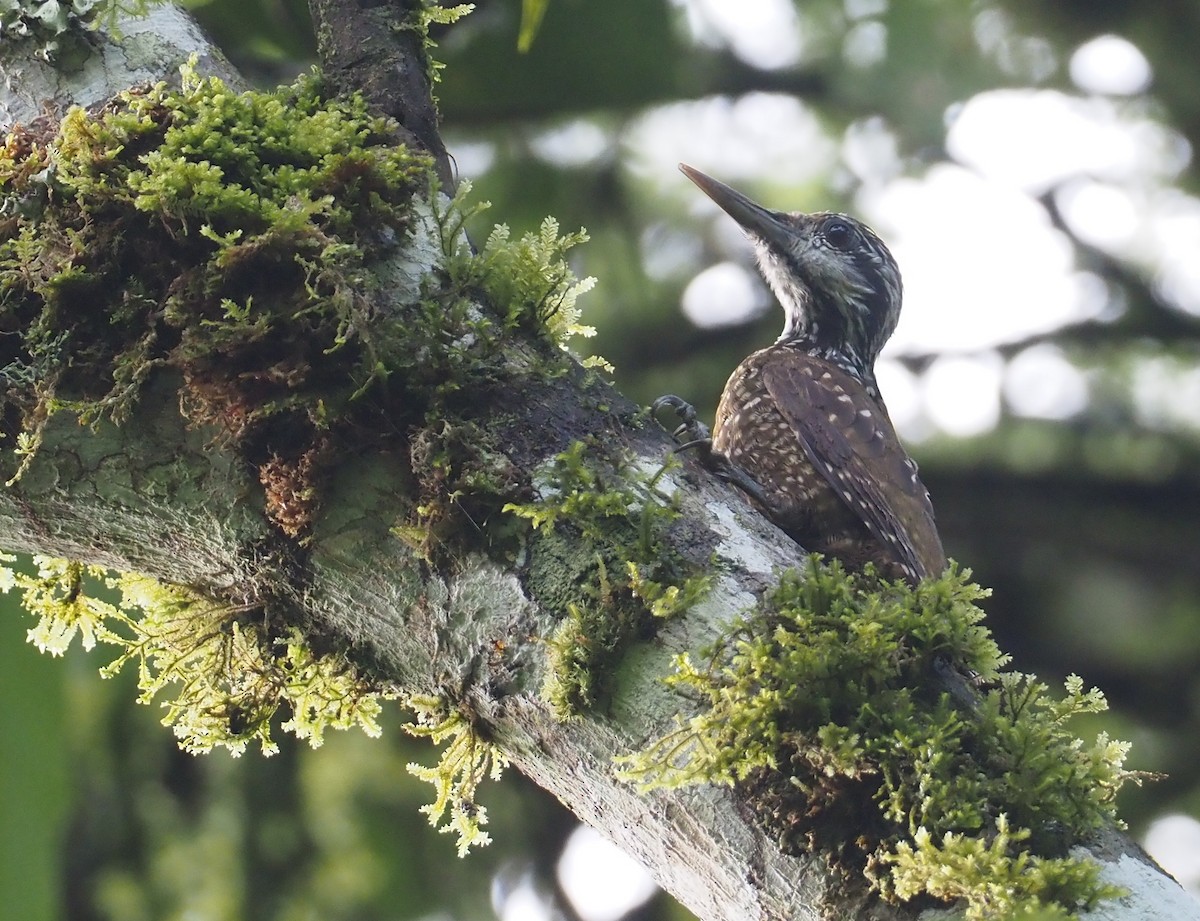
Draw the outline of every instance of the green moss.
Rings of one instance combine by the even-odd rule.
[[[538,534],[532,542],[529,587],[544,607],[560,616],[559,624],[549,640],[549,669],[544,695],[560,718],[569,718],[597,705],[607,693],[614,669],[632,642],[652,636],[657,621],[686,609],[706,593],[712,581],[708,572],[670,551],[663,537],[679,514],[672,500],[663,499],[656,487],[663,470],[649,475],[633,467],[625,457],[606,452],[596,441],[579,441],[555,458],[539,485],[541,497],[537,502],[506,505],[505,510],[529,521]]]
[[[498,558],[511,556],[517,549],[521,535],[511,518],[500,511],[506,499],[523,492],[524,478],[496,443],[489,431],[477,422],[454,418],[433,419],[412,433],[409,444],[409,456],[419,498],[411,517],[393,527],[391,532],[427,561],[452,568],[466,550],[479,550]]]
[[[1000,814],[991,833],[985,836],[948,832],[938,841],[925,827],[918,828],[911,841],[901,841],[888,857],[890,890],[897,898],[909,899],[925,895],[948,901],[964,901],[967,919],[1032,919],[1036,921],[1065,921],[1077,917],[1075,911],[1093,909],[1103,900],[1123,896],[1124,890],[1099,882],[1097,863],[1068,857],[1047,857],[1031,852],[1027,843],[1031,832],[1027,829],[1011,830],[1006,815]]]
[[[448,7],[442,7],[439,0],[419,0],[417,7],[415,21],[410,25],[399,27],[417,30],[422,37],[427,65],[427,75],[432,85],[440,80],[440,71],[446,66],[432,57],[432,52],[436,45],[430,36],[430,25],[450,25],[472,12],[475,8],[474,4],[459,4]]]
[[[151,374],[173,368],[182,374],[181,406],[191,423],[215,428],[257,467],[268,495],[268,512],[287,536],[304,537],[319,502],[318,485],[332,434],[340,444],[429,440],[420,430],[454,429],[477,408],[479,391],[526,374],[561,373],[550,353],[519,371],[506,350],[514,330],[558,343],[589,330],[579,325],[576,299],[592,282],[575,280],[565,261],[566,250],[587,238],[583,232],[561,236],[551,218],[536,232],[511,241],[506,227],[496,227],[478,254],[469,247],[462,226],[487,205],[468,204],[466,183],[452,200],[438,194],[430,158],[396,143],[396,124],[371,115],[362,98],[328,99],[315,76],[272,92],[231,93],[218,79],[201,79],[185,67],[183,86],[124,93],[95,116],[74,108],[51,134],[14,129],[0,155],[0,280],[0,373],[9,385],[6,422],[21,459],[15,480],[37,451],[46,420],[57,411],[73,411],[84,423],[127,418]],[[429,199],[442,255],[412,302],[379,309],[374,271],[406,246],[424,199]],[[400,527],[426,530],[444,519],[446,503],[500,489],[507,473],[481,476],[491,463],[483,447],[478,458],[458,457],[457,468],[470,470],[445,493],[421,493],[413,507],[426,510]]]
[[[249,742],[257,742],[265,755],[278,751],[271,734],[279,713],[291,714],[279,728],[320,747],[325,730],[356,726],[370,735],[379,735],[380,700],[396,696],[395,689],[364,677],[341,650],[317,652],[298,629],[270,617],[261,606],[239,607],[204,598],[191,591],[132,573],[116,574],[70,561],[39,558],[34,576],[0,567],[0,591],[20,590],[24,608],[39,619],[28,637],[41,650],[61,656],[78,635],[85,650],[100,644],[118,650],[116,658],[101,670],[109,677],[128,664],[136,663],[141,704],[159,702],[166,712],[161,722],[172,729],[185,750],[200,753],[219,746],[241,755]]]
[[[491,205],[485,202],[470,204],[471,184],[463,181],[448,208],[434,201],[447,275],[455,290],[479,293],[502,313],[504,328],[546,335],[565,348],[574,336],[589,337],[595,334],[594,328],[579,324],[578,297],[595,287],[595,278],[577,279],[566,261],[566,252],[589,239],[584,229],[560,236],[558,222],[550,216],[544,219],[537,233],[527,233],[514,241],[506,224],[495,225],[481,250],[473,252],[462,233],[465,223],[481,214]],[[590,363],[605,365],[601,359]]]
[[[96,116],[73,108],[50,137],[15,129],[0,152],[0,211],[11,216],[0,229],[0,326],[6,333],[0,369],[9,384],[9,425],[16,411],[33,448],[48,416],[69,409],[86,422],[126,419],[151,373],[173,367],[185,380],[180,402],[191,422],[214,427],[243,446],[254,463],[266,463],[265,441],[294,466],[330,428],[366,427],[379,410],[363,397],[377,394],[386,375],[419,362],[419,356],[394,346],[387,325],[373,317],[367,268],[401,246],[413,227],[414,195],[427,193],[428,157],[394,144],[394,124],[370,115],[362,99],[326,100],[319,80],[310,76],[272,93],[232,93],[218,79],[201,79],[185,68],[183,88],[125,92]]]
[[[413,775],[434,785],[436,792],[435,801],[421,809],[429,818],[430,823],[444,833],[457,833],[458,856],[464,856],[472,846],[484,846],[490,843],[490,836],[482,829],[487,823],[486,808],[476,803],[476,790],[484,779],[498,780],[509,761],[495,746],[483,740],[469,718],[440,698],[413,694],[406,702],[417,718],[404,727],[409,734],[429,738],[437,745],[447,741],[437,765],[430,768],[412,762],[406,767]],[[442,824],[447,809],[450,814],[449,822]]]
[[[840,565],[815,558],[806,574],[788,573],[757,610],[735,625],[701,666],[682,656],[669,683],[709,701],[709,709],[623,763],[625,777],[647,788],[709,782],[741,785],[767,826],[787,850],[819,849],[845,869],[865,873],[873,886],[890,898],[910,899],[922,894],[965,901],[969,918],[998,918],[1044,906],[1070,914],[1116,892],[1098,881],[1098,865],[1065,856],[1065,847],[1115,819],[1115,793],[1132,775],[1121,768],[1128,746],[1101,736],[1089,746],[1067,728],[1072,717],[1105,709],[1103,696],[1072,676],[1060,701],[1030,676],[1002,671],[1005,661],[983,626],[976,601],[985,594],[957,569],[913,588],[846,573]],[[985,687],[975,705],[966,704],[950,664],[978,674]]]

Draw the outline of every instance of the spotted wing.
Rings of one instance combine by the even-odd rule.
[[[918,477],[917,467],[904,450],[883,407],[872,398],[855,378],[831,363],[808,356],[798,361],[794,355],[769,362],[762,370],[762,378],[779,411],[791,425],[814,467],[825,477],[852,511],[858,514],[874,536],[893,549],[902,568],[914,580],[941,573],[946,562],[928,493]]]

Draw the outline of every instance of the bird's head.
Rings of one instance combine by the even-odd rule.
[[[759,205],[741,193],[698,170],[681,163],[682,172],[742,226],[753,241],[760,270],[784,308],[786,319],[780,343],[796,343],[822,352],[873,384],[875,358],[896,327],[901,307],[902,285],[899,270],[886,245],[864,224],[847,215],[825,212],[809,214],[773,211]]]

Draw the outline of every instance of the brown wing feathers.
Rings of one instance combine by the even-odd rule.
[[[946,563],[928,494],[918,478],[916,466],[903,449],[882,406],[874,401],[858,381],[836,366],[813,356],[782,352],[762,368],[763,381],[780,414],[789,422],[811,463],[876,538],[891,548],[907,576],[915,581],[941,572]]]

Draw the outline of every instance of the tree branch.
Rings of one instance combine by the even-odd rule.
[[[664,494],[677,490],[680,515],[665,536],[670,551],[692,561],[719,560],[709,594],[685,614],[664,622],[653,639],[635,644],[622,659],[609,710],[566,721],[556,718],[539,692],[548,677],[547,648],[560,619],[545,594],[531,591],[530,547],[512,556],[453,536],[482,526],[452,494],[440,496],[448,510],[440,545],[422,552],[396,533],[395,523],[412,521],[428,470],[419,464],[419,437],[460,425],[536,493],[554,456],[587,439],[600,465],[619,455],[635,470],[656,470],[671,445],[631,404],[518,323],[490,376],[464,377],[450,395],[460,415],[412,423],[402,437],[354,443],[354,430],[339,429],[320,484],[320,506],[302,540],[284,533],[261,488],[262,450],[222,431],[219,418],[201,426],[180,412],[189,395],[187,373],[162,367],[142,389],[133,419],[84,427],[64,408],[48,418],[37,451],[15,482],[0,492],[0,529],[5,547],[147,573],[224,598],[269,606],[295,623],[351,647],[357,660],[410,692],[436,695],[452,702],[525,773],[646,864],[658,881],[704,919],[915,918],[917,908],[890,906],[830,876],[824,856],[786,854],[756,821],[739,791],[712,785],[642,795],[614,776],[613,761],[669,731],[695,705],[661,684],[675,654],[707,645],[799,559],[798,548],[730,490],[690,464],[658,481]],[[183,15],[167,8],[156,22],[163,33],[154,65],[120,66],[130,45],[101,41],[105,82],[46,73],[41,89],[5,90],[8,112],[35,113],[50,98],[60,110],[75,102],[94,103],[134,83],[162,76],[194,50],[221,61]],[[388,262],[374,267],[379,279],[368,314],[375,330],[428,307],[431,291],[449,275],[443,226],[428,203],[416,203],[413,232]],[[1200,910],[1130,842],[1108,833],[1086,849],[1110,878],[1134,890],[1129,899],[1109,903],[1093,916],[1200,918]],[[391,378],[378,398],[391,411],[446,383],[423,381]],[[4,477],[16,476],[20,457],[4,456]],[[5,72],[26,67],[6,49]],[[476,303],[472,316],[483,317],[495,308]],[[468,348],[467,335],[439,346]],[[587,557],[591,538],[581,536],[578,549]],[[10,404],[5,428],[15,434]],[[126,42],[139,41],[131,24]]]
[[[382,113],[396,120],[409,134],[411,141],[434,156],[440,181],[446,190],[454,187],[453,171],[439,131],[437,110],[432,95],[432,66],[424,42],[424,27],[416,23],[424,8],[422,0],[310,0],[310,9],[316,31],[318,52],[326,76],[341,93],[360,91]]]

